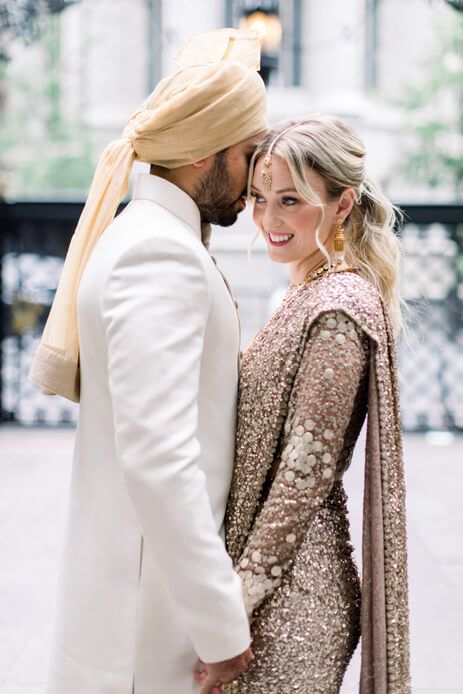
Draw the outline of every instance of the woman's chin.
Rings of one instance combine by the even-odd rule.
[[[273,262],[284,264],[291,262],[291,258],[282,249],[278,249],[274,247],[267,243],[267,251],[269,259]]]

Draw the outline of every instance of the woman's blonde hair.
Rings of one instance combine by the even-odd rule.
[[[335,117],[329,116],[313,116],[295,121],[286,121],[272,128],[254,152],[250,167],[249,186],[251,182],[256,161],[267,154],[271,146],[271,154],[283,159],[287,164],[296,189],[301,197],[320,209],[320,220],[315,233],[317,245],[326,257],[327,253],[319,238],[319,233],[324,217],[324,203],[308,182],[306,171],[310,168],[323,178],[329,199],[338,198],[346,188],[352,188],[357,196],[351,212],[344,222],[346,241],[346,260],[348,264],[357,268],[358,273],[376,286],[388,310],[395,332],[398,333],[402,323],[399,284],[399,270],[401,254],[400,242],[394,231],[402,216],[400,212],[365,173],[365,147],[353,129]]]

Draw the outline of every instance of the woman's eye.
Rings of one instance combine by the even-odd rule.
[[[284,197],[282,200],[283,205],[288,206],[292,206],[298,203],[298,200],[294,198],[290,197]]]
[[[265,201],[263,197],[258,194],[254,192],[251,192],[251,198],[253,198],[256,203],[261,203]]]

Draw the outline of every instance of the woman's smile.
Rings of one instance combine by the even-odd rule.
[[[272,246],[285,246],[291,241],[294,236],[293,234],[278,234],[271,232],[266,232],[269,241]]]

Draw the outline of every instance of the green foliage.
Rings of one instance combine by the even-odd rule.
[[[411,181],[425,184],[433,188],[441,187],[451,189],[457,198],[463,197],[463,16],[453,12],[448,25],[443,30],[429,59],[424,67],[426,78],[420,85],[409,88],[406,97],[401,103],[408,111],[407,119],[415,136],[415,146],[405,153],[403,168],[404,175]]]
[[[20,39],[26,43],[30,43],[40,35],[42,19],[48,15],[60,13],[68,6],[80,0],[0,0],[0,61],[6,62],[9,58],[9,46],[12,41]]]
[[[58,192],[72,191],[73,194],[87,189],[91,180],[94,168],[91,149],[87,142],[76,152],[67,154],[62,150],[50,156],[50,152],[45,149],[35,158],[26,162],[21,169],[19,180],[21,190],[31,193],[50,194]]]
[[[463,0],[446,0],[447,3],[451,6],[458,11],[463,12]]]
[[[59,20],[58,16],[49,16],[44,24],[41,36],[38,41],[44,56],[44,70],[38,69],[37,75],[23,74],[20,80],[17,74],[13,77],[7,68],[4,72],[4,84],[11,95],[0,131],[0,153],[4,168],[9,169],[7,192],[14,197],[29,197],[33,195],[49,196],[55,193],[68,191],[79,194],[87,189],[92,177],[94,167],[91,144],[83,123],[79,118],[66,118],[62,115],[59,49],[60,45]]]

